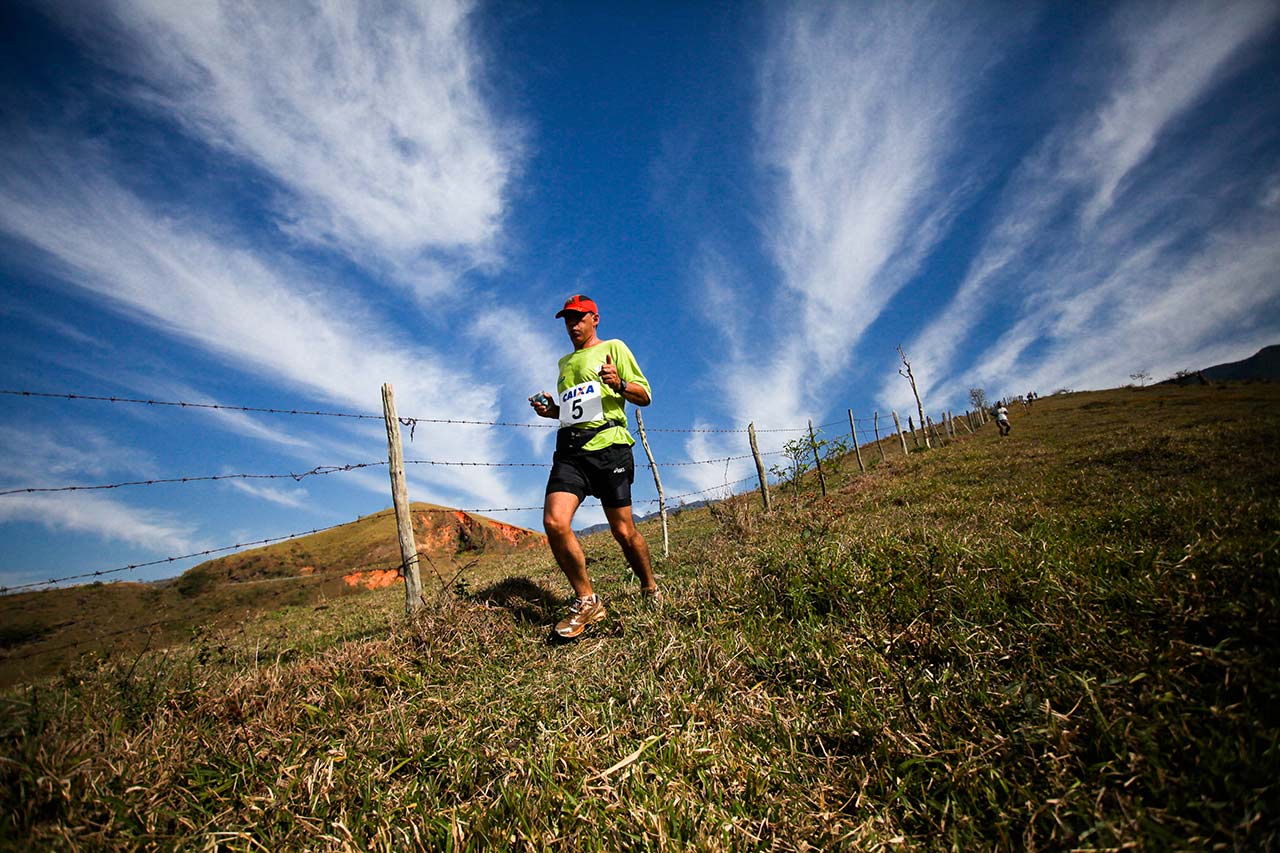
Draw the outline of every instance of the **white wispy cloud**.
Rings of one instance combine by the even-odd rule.
[[[71,532],[93,534],[105,540],[127,543],[155,553],[178,555],[194,552],[202,547],[197,538],[195,526],[178,518],[177,514],[130,506],[115,498],[93,493],[70,493],[62,495],[42,494],[26,494],[0,500],[0,522],[26,522],[41,526],[53,532]],[[23,566],[6,567],[6,572],[20,575]]]
[[[110,167],[95,151],[63,139],[39,146],[12,139],[0,154],[0,229],[43,252],[52,274],[92,294],[117,311],[276,384],[362,412],[380,410],[379,386],[388,380],[395,385],[401,410],[425,415],[446,409],[451,417],[493,421],[496,393],[493,385],[474,380],[447,359],[393,331],[337,285],[326,286],[285,256],[258,254],[193,213],[183,221],[155,210],[110,177]],[[424,423],[419,430],[434,446],[496,456],[491,435],[482,430],[466,435]],[[482,472],[463,480],[436,479],[436,483],[491,497],[506,496],[499,480]]]
[[[1178,371],[1236,359],[1275,341],[1276,330],[1251,322],[1280,300],[1275,274],[1280,267],[1280,216],[1242,228],[1215,235],[1207,246],[1189,259],[1149,258],[1093,286],[1031,314],[997,342],[982,368],[1002,377],[1017,377],[1029,388],[1056,382],[1079,389],[1114,385],[1135,371],[1146,369],[1158,380]],[[1028,336],[1047,338],[1045,353],[1029,365],[1021,365]],[[1089,347],[1074,346],[1081,325],[1092,326]]]
[[[1151,154],[1169,121],[1187,111],[1220,77],[1225,66],[1242,49],[1264,32],[1278,14],[1276,5],[1266,0],[1236,0],[1231,3],[1193,1],[1155,6],[1140,2],[1118,8],[1113,28],[1116,43],[1127,63],[1105,102],[1071,148],[1071,162],[1067,167],[1092,193],[1080,216],[1085,224],[1093,223],[1113,207],[1123,182]]]
[[[515,309],[491,306],[478,313],[471,331],[473,338],[482,342],[489,363],[502,372],[501,384],[508,393],[508,407],[515,410],[510,414],[521,422],[547,424],[551,422],[537,417],[528,406],[526,398],[541,390],[555,392],[556,368],[559,357],[570,347],[561,330],[549,323],[531,324],[528,317]],[[553,437],[553,430],[531,428],[520,432],[536,453],[544,453]]]
[[[301,486],[290,488],[283,488],[259,485],[241,480],[226,480],[225,484],[235,490],[255,498],[282,506],[297,509],[305,509],[309,507],[309,496],[307,490]]]
[[[1154,20],[1146,3],[1120,7],[1092,49],[1111,58],[1109,76],[1095,87],[1097,98],[1064,117],[1016,170],[1000,200],[996,221],[950,303],[907,347],[927,399],[938,405],[961,405],[968,386],[984,386],[993,394],[1018,393],[1048,384],[1087,387],[1113,385],[1140,367],[1186,358],[1213,364],[1207,341],[1244,330],[1250,316],[1269,296],[1266,278],[1276,223],[1241,195],[1241,187],[1257,178],[1240,159],[1242,140],[1265,128],[1266,118],[1231,116],[1221,121],[1211,137],[1171,158],[1164,144],[1170,130],[1221,83],[1225,74],[1277,20],[1274,4],[1243,2],[1228,4],[1163,4]],[[886,377],[879,396],[893,405],[906,405],[911,391],[896,377]],[[949,368],[961,359],[961,346],[981,351],[976,363],[958,372]],[[995,311],[1014,306],[1014,319],[994,325]],[[1222,255],[1228,245],[1238,256]],[[1233,279],[1218,273],[1232,268]]]
[[[684,502],[692,502],[712,496],[722,497],[728,485],[754,473],[754,463],[748,459],[721,463],[692,465],[676,468],[668,468],[661,472],[665,479],[665,488],[671,495],[697,491]],[[721,459],[744,455],[750,452],[747,436],[741,434],[693,433],[684,442],[685,457],[691,461]],[[761,441],[762,453],[772,449],[773,441]],[[744,487],[740,483],[727,491],[742,491]],[[777,460],[766,456],[766,469]],[[701,424],[696,428],[706,428]]]
[[[992,58],[992,22],[977,14],[924,4],[800,4],[786,9],[762,65],[758,131],[761,165],[776,178],[776,209],[768,224],[769,246],[783,281],[769,307],[785,320],[779,340],[751,342],[752,364],[738,363],[731,387],[788,403],[790,424],[805,408],[818,408],[823,381],[849,366],[858,340],[915,272],[955,209],[964,182],[947,182],[963,111]],[[759,411],[739,394],[731,405],[739,412]]]
[[[61,488],[69,486],[103,485],[102,479],[121,477],[143,477],[154,471],[154,461],[147,452],[124,446],[93,427],[84,424],[55,429],[8,425],[0,426],[0,464],[5,488]],[[0,495],[0,522],[30,522],[56,533],[72,532],[93,534],[109,541],[123,542],[158,553],[182,554],[196,549],[195,526],[179,519],[177,514],[134,506],[115,495],[102,492],[56,492]],[[4,573],[20,575],[24,566],[4,566]]]
[[[224,0],[193,5],[151,0],[119,0],[65,8],[61,16],[99,56],[132,82],[123,95],[179,123],[192,136],[246,160],[280,184],[274,199],[280,226],[296,237],[337,247],[363,263],[401,275],[427,295],[454,282],[457,271],[495,259],[507,185],[519,167],[522,144],[517,126],[497,115],[483,97],[484,61],[469,28],[471,3],[451,1],[383,3],[324,0],[246,4]]]
[[[0,479],[6,488],[41,488],[94,485],[88,478],[103,478],[115,475],[142,477],[155,470],[155,462],[150,452],[122,445],[91,425],[83,424],[55,429],[46,426],[6,424],[0,425]]]

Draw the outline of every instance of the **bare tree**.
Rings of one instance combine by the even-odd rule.
[[[919,423],[921,424],[926,448],[931,450],[931,445],[928,432],[923,430],[923,426],[926,422],[921,401],[918,392],[917,386],[912,371],[911,366],[904,353],[900,344],[897,348],[905,369],[899,369],[899,373],[909,381],[917,404],[917,410],[919,417]]]
[[[1140,387],[1143,387],[1151,378],[1151,374],[1147,371],[1143,370],[1130,374],[1129,378]]]
[[[984,388],[979,387],[974,387],[969,389],[969,399],[972,405],[975,410],[985,410],[988,404]]]

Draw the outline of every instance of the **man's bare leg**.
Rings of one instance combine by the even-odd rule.
[[[640,581],[642,589],[651,590],[656,589],[656,583],[651,566],[650,553],[646,541],[635,524],[630,506],[613,508],[605,507],[604,511],[614,537],[619,544],[628,563]]]
[[[579,598],[590,597],[594,592],[587,572],[585,556],[571,526],[574,515],[581,501],[575,494],[564,492],[553,492],[546,495],[544,506],[544,528],[555,559]]]

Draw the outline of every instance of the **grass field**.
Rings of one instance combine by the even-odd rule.
[[[660,611],[645,607],[608,533],[584,543],[611,617],[585,640],[562,646],[546,641],[567,588],[544,553],[510,559],[432,602],[418,622],[404,625],[402,590],[278,610],[146,655],[86,656],[52,679],[5,692],[0,720],[0,843],[10,848],[443,849],[772,849],[1265,850],[1280,847],[1280,453],[1280,387],[1260,385],[1126,389],[1043,398],[1000,439],[993,425],[928,453],[863,454],[872,467],[862,476],[852,458],[826,463],[830,496],[777,489],[774,513],[764,515],[757,495],[737,498],[672,519],[672,556],[656,568],[669,597]]]
[[[172,579],[151,583],[111,582],[0,595],[0,689],[62,671],[86,654],[136,655],[150,649],[186,642],[196,632],[243,625],[263,613],[290,606],[346,606],[345,599],[364,593],[363,579],[380,572],[393,581],[401,560],[393,511],[388,509],[321,532],[209,560]],[[526,554],[531,547],[545,548],[545,537],[480,517],[424,503],[414,503],[412,514],[424,585],[437,587],[466,569],[492,575],[487,565],[513,550]]]

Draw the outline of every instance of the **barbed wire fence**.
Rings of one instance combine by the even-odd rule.
[[[299,482],[306,478],[388,466],[386,460],[334,465],[319,465],[303,472],[260,473],[228,473],[125,481],[107,484],[21,487],[0,490],[0,495],[87,491],[233,480],[291,480]],[[120,396],[0,389],[0,395],[53,399],[93,401],[163,407],[370,420],[386,420],[375,414],[274,407],[248,406],[124,397]],[[0,594],[101,576],[288,540],[331,530],[351,522],[343,522],[336,525],[249,542],[239,543],[156,560],[0,588]],[[755,429],[754,423],[745,428],[648,428],[648,432],[688,434],[803,433],[840,425],[842,420],[816,425]],[[543,429],[557,429],[557,424],[548,424],[425,417],[401,417],[396,420],[412,430],[417,424],[472,425]],[[495,462],[487,461],[406,459],[403,464],[439,467],[550,468],[548,462]],[[870,425],[876,438],[867,444],[879,445],[882,461],[885,457],[883,442],[894,435],[880,436],[878,411],[872,418],[857,418],[849,411],[851,445],[837,445],[841,453],[853,448],[859,456],[864,443],[858,439],[857,427]],[[787,449],[698,460],[661,463],[661,467],[685,467],[736,462],[754,458],[782,455],[795,452]],[[537,511],[542,506],[521,506],[427,510],[441,512],[487,513]],[[724,488],[724,483],[709,488],[671,497],[673,501]],[[954,437],[954,418],[944,412],[942,431]],[[919,444],[919,430],[909,417],[908,429],[914,444]],[[966,415],[966,430],[974,432],[973,412]],[[936,436],[940,428],[931,421],[926,427]],[[757,478],[747,477],[727,485],[739,485]],[[905,434],[899,428],[894,432],[902,437],[906,453]],[[637,502],[643,505],[660,502],[656,499]],[[637,466],[654,470],[658,463]]]
[[[665,526],[667,501],[678,502],[716,492],[732,498],[737,487],[756,481],[767,512],[770,508],[769,485],[762,458],[783,455],[791,461],[791,481],[796,482],[810,467],[800,461],[806,446],[815,467],[820,468],[824,448],[832,455],[854,452],[861,473],[867,472],[861,449],[875,445],[883,462],[887,460],[886,443],[896,436],[903,456],[911,452],[907,444],[908,434],[916,449],[955,440],[961,427],[972,434],[988,420],[984,411],[965,412],[958,420],[951,412],[944,412],[936,424],[929,418],[918,426],[909,417],[906,431],[893,411],[894,431],[882,436],[879,411],[868,418],[857,417],[848,409],[849,432],[830,439],[817,439],[822,430],[845,423],[839,420],[817,425],[756,429],[753,422],[745,428],[705,428],[649,427],[646,432],[681,434],[748,434],[752,453],[699,460],[657,463],[646,445],[651,463],[637,466],[652,470],[659,497],[635,502],[642,506],[657,504],[663,521],[665,555]],[[409,429],[411,442],[419,424],[480,426],[529,429],[558,429],[558,423],[547,424],[431,417],[399,417],[384,407],[383,415],[365,413],[175,401],[103,395],[0,389],[0,396],[98,402],[155,407],[362,420],[382,420],[387,424],[389,445],[401,425]],[[92,485],[34,486],[0,489],[0,497],[21,494],[91,491],[177,485],[234,480],[301,480],[382,467],[396,468],[393,450],[388,460],[316,466],[302,472],[258,473],[230,473],[136,480]],[[334,525],[153,560],[4,587],[0,587],[0,596],[79,581],[88,581],[145,568],[279,543],[328,532],[363,520],[359,518]],[[728,466],[751,458],[755,461],[756,475],[665,498],[657,474],[659,467],[687,467],[715,464]],[[402,559],[363,566],[348,566],[338,571],[236,581],[242,583],[320,582],[333,577],[347,577],[375,568],[395,572],[406,581],[407,607],[411,613],[417,608],[409,599],[409,573],[417,571],[416,546],[407,554],[402,544]],[[400,459],[401,466],[512,468],[549,468],[551,463],[454,460]],[[41,654],[84,645],[110,637],[167,626],[175,620],[157,621],[38,650]],[[414,512],[485,514],[542,510],[540,506],[459,508],[417,507]],[[761,453],[756,446],[756,433],[800,434],[778,450]],[[772,470],[779,482],[787,478],[785,469],[776,465]],[[864,443],[859,437],[860,428],[865,435],[869,429],[874,438]],[[376,518],[388,510],[361,518]],[[643,421],[638,419],[643,439]]]

